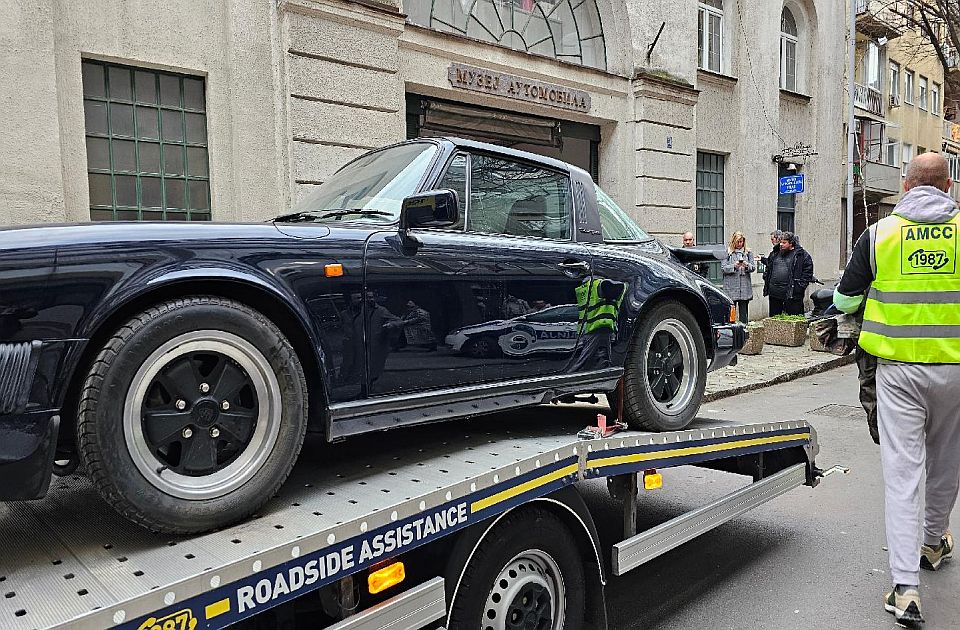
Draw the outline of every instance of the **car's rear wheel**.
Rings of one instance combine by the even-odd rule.
[[[294,349],[278,328],[261,314],[241,304],[216,297],[193,297],[169,301],[144,311],[127,322],[109,339],[94,361],[82,390],[78,426],[78,443],[82,459],[98,491],[122,514],[154,530],[175,533],[202,531],[227,524],[250,514],[272,496],[288,475],[302,446],[307,422],[306,386],[303,371]]]
[[[501,352],[496,338],[488,335],[483,335],[467,342],[464,346],[463,353],[473,358],[490,358],[495,356]]]
[[[626,421],[634,428],[657,431],[682,430],[693,420],[700,406],[706,382],[706,353],[704,341],[695,318],[689,310],[677,302],[669,301],[656,305],[644,318],[632,340],[625,365],[623,409]]]

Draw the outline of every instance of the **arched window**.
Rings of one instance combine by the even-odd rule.
[[[791,10],[785,7],[782,12],[781,25],[781,45],[780,56],[781,60],[780,77],[780,88],[792,91],[798,91],[798,50],[799,36],[797,23]]]
[[[718,73],[722,73],[723,17],[723,0],[700,0],[698,11],[698,68]]]
[[[596,0],[410,0],[403,5],[411,23],[444,32],[456,34],[504,46],[516,50],[542,55],[599,69],[607,68],[604,34]]]

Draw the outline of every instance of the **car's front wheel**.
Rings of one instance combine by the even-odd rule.
[[[302,445],[308,418],[305,377],[294,349],[278,328],[261,314],[237,302],[216,297],[200,296],[173,300],[148,309],[129,320],[109,339],[94,361],[83,386],[77,426],[80,455],[93,482],[103,497],[125,516],[153,530],[174,533],[203,531],[231,523],[252,513],[276,492],[291,470]]]
[[[693,314],[680,303],[669,301],[656,305],[644,318],[632,340],[625,364],[623,405],[625,420],[634,428],[657,431],[671,431],[683,429],[694,419],[701,403],[706,383],[706,353],[704,340]]]

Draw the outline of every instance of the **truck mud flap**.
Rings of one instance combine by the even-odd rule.
[[[614,545],[612,556],[613,573],[619,576],[740,515],[799,486],[804,485],[807,477],[805,464],[796,464],[776,474],[751,484],[696,510],[689,512]]]

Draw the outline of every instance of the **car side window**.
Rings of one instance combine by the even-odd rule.
[[[467,231],[565,240],[570,238],[572,206],[569,178],[565,175],[535,165],[518,162],[501,157],[476,154],[471,156],[470,181],[470,200],[467,219]]]
[[[458,153],[453,157],[448,166],[446,171],[435,188],[440,189],[449,189],[457,192],[459,203],[459,211],[460,217],[458,223],[445,229],[456,230],[463,230],[466,213],[467,197],[466,191],[467,173],[467,156],[462,153]]]

